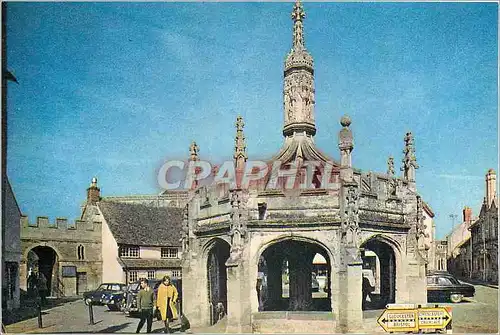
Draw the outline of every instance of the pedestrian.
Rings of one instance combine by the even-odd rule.
[[[178,297],[178,292],[175,286],[172,284],[169,276],[164,276],[163,279],[162,284],[159,285],[158,290],[156,303],[156,307],[160,310],[161,315],[165,325],[165,333],[170,333],[169,323],[178,317],[177,312],[176,305]]]
[[[143,278],[140,281],[141,289],[137,295],[137,305],[140,312],[140,319],[139,323],[137,327],[136,333],[140,333],[141,330],[145,322],[147,321],[147,333],[151,333],[152,328],[153,316],[153,312],[155,304],[155,297],[154,290],[150,287],[147,279]]]

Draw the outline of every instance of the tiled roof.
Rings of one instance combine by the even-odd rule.
[[[100,202],[98,205],[117,243],[141,246],[180,246],[181,231],[183,214],[183,208],[147,206],[142,204],[113,202],[112,201]]]
[[[150,269],[177,268],[181,267],[181,259],[133,259],[121,258],[120,260],[124,267],[129,269],[152,268]]]

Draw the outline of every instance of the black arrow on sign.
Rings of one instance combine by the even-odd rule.
[[[386,320],[385,318],[381,320],[382,323],[386,323],[387,319]]]
[[[444,318],[444,320],[448,320],[450,318],[446,315],[442,318]]]

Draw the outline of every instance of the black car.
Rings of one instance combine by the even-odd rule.
[[[454,303],[459,303],[465,297],[473,297],[475,293],[475,288],[471,285],[462,283],[459,281],[452,275],[446,272],[440,271],[427,273],[427,294],[429,302],[439,301],[444,299],[448,299]]]
[[[104,305],[102,299],[105,297],[106,293],[112,293],[122,291],[126,288],[125,284],[119,283],[103,283],[95,290],[86,292],[83,294],[83,298],[86,305],[88,305],[91,303],[94,305]]]
[[[112,291],[104,293],[101,299],[101,303],[105,305],[107,305],[108,309],[112,311],[121,311],[125,302],[125,292],[126,288],[125,287],[120,291]]]
[[[125,303],[124,311],[130,314],[136,313],[138,312],[137,299],[137,295],[141,288],[140,285],[140,281],[129,284],[126,291],[126,305]],[[150,279],[149,282],[150,287],[153,287],[156,296],[159,284],[160,285],[162,280]]]

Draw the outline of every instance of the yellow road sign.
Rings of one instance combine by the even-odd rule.
[[[387,332],[409,332],[418,330],[417,319],[417,310],[403,309],[398,310],[396,309],[386,309],[383,313],[377,320],[378,324]]]
[[[449,310],[445,307],[436,307],[434,308],[420,308],[418,311],[418,325],[419,329],[440,329],[444,328],[448,325],[452,318]]]

